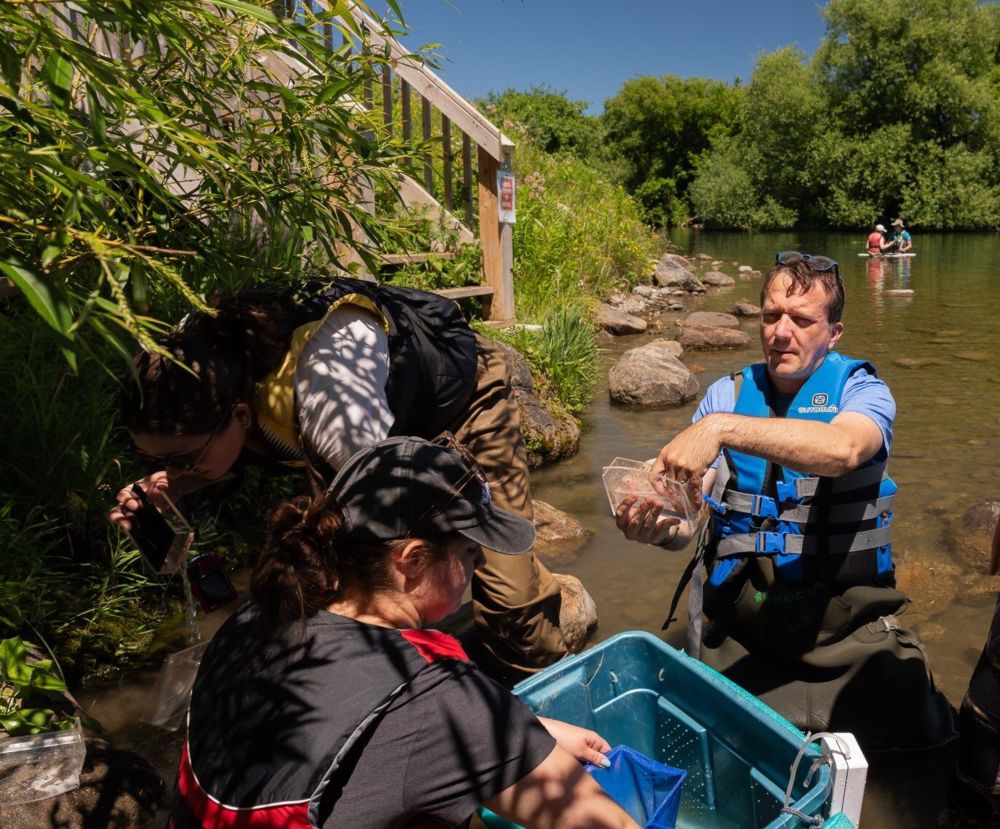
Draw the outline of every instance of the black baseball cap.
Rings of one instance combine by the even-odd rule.
[[[532,522],[494,505],[482,470],[458,445],[412,437],[393,437],[361,450],[349,459],[327,489],[339,505],[345,517],[344,531],[351,537],[363,540],[382,540],[458,533],[492,550],[507,554],[520,554],[528,551],[534,544],[536,532]]]

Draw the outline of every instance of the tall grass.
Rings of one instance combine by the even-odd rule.
[[[646,279],[650,273],[650,261],[659,251],[660,243],[652,230],[641,221],[639,207],[620,186],[614,184],[592,164],[568,154],[548,155],[522,142],[515,157],[518,174],[517,222],[514,228],[514,279],[516,308],[520,321],[543,322],[555,310],[569,305],[585,309],[612,291],[628,287]]]

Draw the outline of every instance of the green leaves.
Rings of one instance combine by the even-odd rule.
[[[28,701],[37,697],[56,699],[61,699],[66,689],[65,684],[55,671],[51,659],[31,659],[25,642],[19,638],[0,639],[0,727],[11,736],[34,734],[63,727],[64,718],[59,716],[52,708],[31,706]]]
[[[332,51],[323,39],[327,22],[356,41],[365,36],[360,28],[304,11],[293,19],[278,19],[269,0],[221,0],[217,3],[156,3],[149,0],[77,0],[72,21],[64,4],[0,4],[0,214],[4,220],[0,271],[14,281],[41,322],[56,334],[68,362],[75,370],[77,354],[96,338],[118,350],[124,343],[108,341],[108,332],[124,326],[131,338],[148,346],[156,319],[173,321],[215,290],[274,277],[285,280],[326,267],[325,252],[359,245],[352,228],[366,229],[365,238],[378,238],[377,223],[355,199],[354,182],[359,177],[378,182],[395,153],[384,137],[372,137],[365,117],[348,98],[381,58],[370,54],[354,62],[338,43]],[[144,274],[123,287],[114,278],[121,268]],[[95,294],[112,301],[112,310],[91,303]],[[286,228],[309,228],[286,241]]]
[[[72,63],[64,53],[57,51],[53,51],[48,55],[43,66],[42,75],[54,103],[59,106],[64,107],[69,106],[74,71]]]
[[[61,350],[72,370],[76,371],[77,365],[75,350],[73,324],[73,313],[68,301],[57,288],[45,279],[38,276],[14,258],[0,260],[0,271],[14,283],[31,306],[43,321],[54,331],[59,339]],[[51,259],[55,256],[50,245],[45,252]]]

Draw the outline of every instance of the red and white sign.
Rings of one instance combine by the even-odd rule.
[[[512,171],[499,170],[497,174],[497,184],[499,215],[499,222],[512,224],[516,222],[515,189],[515,177]]]

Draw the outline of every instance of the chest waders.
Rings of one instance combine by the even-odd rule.
[[[908,604],[905,596],[894,589],[894,569],[889,541],[895,485],[886,474],[885,461],[878,458],[839,478],[814,477],[727,449],[723,454],[711,494],[705,499],[710,508],[690,573],[688,652],[721,671],[805,730],[853,730],[866,750],[931,747],[950,741],[956,732],[950,706],[934,686],[923,647],[916,634],[901,627],[898,617]],[[874,367],[831,352],[822,366],[787,404],[783,417],[829,422],[838,414],[847,378],[862,366],[874,375]],[[774,401],[764,365],[754,365],[736,375],[736,413],[760,418],[782,414],[782,401]],[[700,628],[703,610],[710,623],[703,636]],[[680,584],[671,609],[671,617],[683,588]]]

